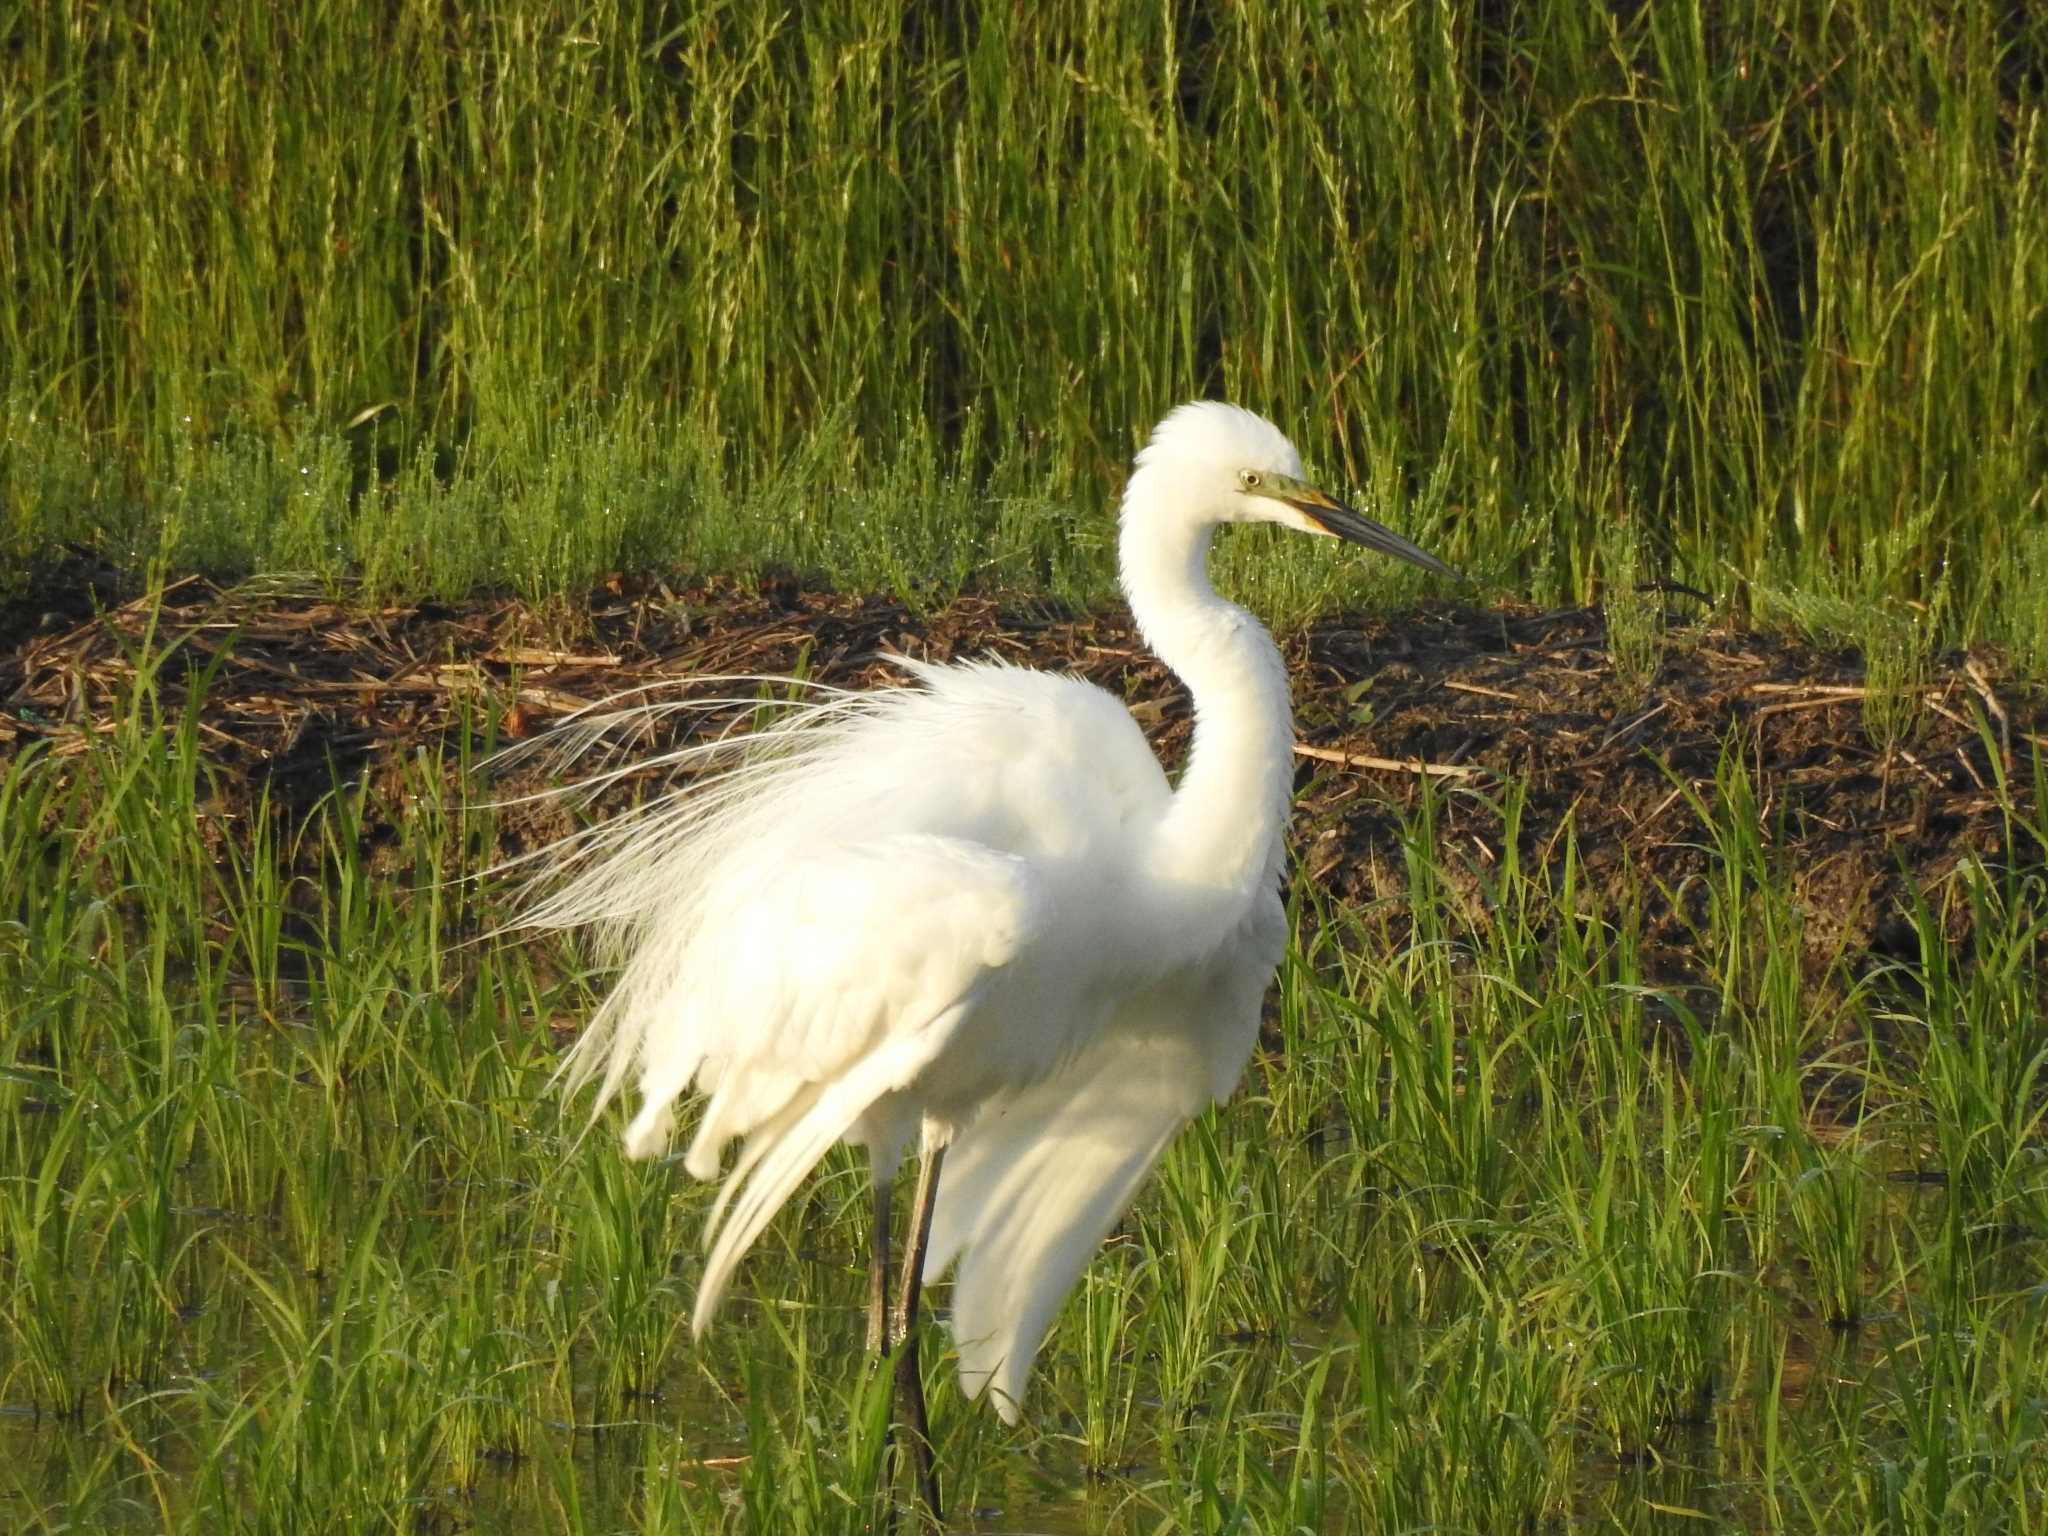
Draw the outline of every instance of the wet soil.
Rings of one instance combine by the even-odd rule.
[[[1917,944],[1903,913],[1917,894],[1964,936],[1968,904],[1952,898],[1952,875],[1967,860],[2040,868],[2039,841],[2013,830],[2012,811],[2039,826],[2040,762],[2048,749],[2048,687],[2006,674],[1991,655],[1942,657],[1914,690],[1868,718],[1861,660],[1780,634],[1695,623],[1684,595],[1673,595],[1655,676],[1632,681],[1616,670],[1599,610],[1434,605],[1406,614],[1331,617],[1282,639],[1294,680],[1300,754],[1296,857],[1333,899],[1399,911],[1408,887],[1401,828],[1426,792],[1435,798],[1436,867],[1482,922],[1488,875],[1511,837],[1525,867],[1557,866],[1570,829],[1587,902],[1640,924],[1642,946],[1680,980],[1706,914],[1713,860],[1702,819],[1742,777],[1758,808],[1768,856],[1797,891],[1806,964],[1813,974],[1851,974]],[[420,747],[452,766],[460,733],[525,740],[583,705],[653,681],[714,674],[789,674],[861,688],[895,680],[897,654],[942,660],[986,655],[1080,674],[1125,697],[1168,764],[1179,760],[1192,724],[1186,698],[1117,609],[1075,614],[1024,597],[968,596],[927,614],[885,598],[827,593],[788,579],[672,590],[656,580],[613,580],[576,609],[538,610],[510,599],[370,605],[264,583],[223,588],[197,576],[125,603],[111,574],[81,562],[0,611],[0,760],[35,743],[64,756],[111,727],[151,646],[168,723],[180,717],[187,679],[207,678],[197,740],[227,822],[266,795],[276,816],[299,817],[341,778],[395,788]],[[556,805],[500,818],[502,852],[515,854],[569,829],[569,812]],[[365,837],[393,848],[402,793],[367,796]]]

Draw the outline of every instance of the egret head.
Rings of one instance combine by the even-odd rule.
[[[1180,405],[1163,419],[1135,459],[1133,480],[1125,502],[1127,518],[1148,511],[1154,516],[1171,515],[1193,523],[1271,522],[1309,534],[1338,537],[1389,554],[1455,580],[1459,574],[1430,554],[1307,482],[1299,454],[1281,430],[1259,415],[1228,403],[1204,401]]]

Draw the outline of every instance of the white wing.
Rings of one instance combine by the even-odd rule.
[[[1096,1041],[1053,1077],[992,1101],[949,1150],[933,1225],[926,1273],[936,1275],[957,1258],[951,1325],[959,1353],[962,1391],[969,1399],[989,1389],[1000,1417],[1015,1424],[1031,1365],[1065,1298],[1174,1135],[1209,1102],[1232,1092],[1255,1039],[1264,995],[1285,941],[1285,922],[1276,897],[1258,905],[1236,943],[1209,964],[1129,1001]]]
[[[997,664],[911,666],[923,687],[825,695],[754,737],[684,748],[657,763],[722,770],[680,792],[597,827],[555,855],[556,867],[520,920],[539,927],[595,926],[624,963],[615,986],[564,1068],[571,1085],[599,1077],[598,1110],[636,1077],[641,1101],[624,1137],[629,1155],[652,1156],[668,1147],[678,1099],[694,1087],[706,1103],[686,1164],[698,1178],[716,1178],[727,1142],[747,1138],[706,1227],[711,1250],[695,1316],[702,1329],[747,1247],[835,1139],[865,1140],[884,1165],[900,1152],[901,1118],[876,1111],[877,1102],[915,1085],[970,1016],[989,981],[1046,931],[1047,894],[1038,867],[1115,863],[1171,792],[1141,733],[1117,699],[1087,683]],[[576,741],[599,741],[606,724],[597,718],[577,724]],[[623,710],[628,726],[670,705]]]
[[[815,994],[823,974],[852,988],[846,1010],[860,1018],[859,994],[896,984],[888,946],[905,903],[943,909],[948,872],[968,882],[954,893],[962,921],[975,920],[976,878],[959,859],[933,866],[921,898],[915,860],[897,887],[890,859],[873,857],[876,843],[897,835],[927,835],[1026,860],[1118,855],[1123,833],[1170,794],[1141,734],[1117,700],[1087,683],[1004,666],[911,667],[925,687],[825,695],[744,741],[723,737],[651,761],[684,771],[710,766],[719,772],[550,848],[517,922],[540,928],[592,927],[622,967],[614,988],[564,1067],[570,1088],[598,1077],[600,1110],[638,1070],[650,1101],[674,1098],[707,1063],[737,1056],[765,1078],[761,1091],[772,1098],[792,1062],[809,1064],[823,1043],[777,1035],[768,1045],[801,1053],[785,1061],[756,1043],[762,1016],[784,1014],[791,989]],[[634,1122],[631,1151],[648,1156],[666,1134],[665,1103],[649,1103]],[[835,1012],[820,1002],[804,1013],[805,1028],[831,1033]],[[606,722],[593,718],[568,733],[583,748],[602,739]],[[620,710],[610,722],[631,727],[669,704]],[[790,931],[795,913],[809,914],[802,944]]]
[[[1024,1385],[1035,1356],[1063,1301],[1172,1137],[1202,1105],[1205,1075],[1174,1059],[1167,1041],[1106,1035],[1056,1076],[991,1104],[949,1149],[934,1218],[926,1273],[935,1276],[958,1257],[950,1324],[959,1350],[961,1389],[970,1399],[991,1388],[996,1409],[1006,1423],[1016,1423]]]
[[[640,1109],[625,1134],[628,1153],[645,1157],[666,1148],[676,1100],[693,1082],[707,1098],[685,1165],[699,1178],[715,1178],[728,1141],[747,1138],[706,1225],[709,1253],[693,1319],[699,1332],[710,1320],[740,1258],[816,1162],[884,1097],[908,1088],[949,1042],[988,980],[1030,942],[1043,921],[1034,883],[1024,861],[953,839],[907,833],[822,851],[755,881],[744,898],[694,936],[701,963],[680,968],[678,988],[640,1034]],[[900,1145],[877,1151],[892,1162]]]

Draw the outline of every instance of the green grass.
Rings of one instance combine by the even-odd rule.
[[[1406,875],[1383,906],[1341,910],[1301,885],[1272,1049],[1256,1058],[1236,1099],[1182,1136],[1059,1320],[1016,1431],[957,1398],[942,1334],[927,1357],[950,1497],[993,1530],[2048,1531],[2048,998],[2043,991],[2048,824],[2011,812],[2005,857],[1968,864],[1906,912],[1919,950],[1879,969],[1802,975],[1799,905],[1732,745],[1695,807],[1713,862],[1688,988],[1660,986],[1634,947],[1634,913],[1587,893],[1569,836],[1539,866],[1511,834],[1488,857],[1437,851],[1431,802],[1407,826]],[[694,1346],[685,1326],[708,1193],[665,1166],[630,1165],[549,1096],[554,1021],[581,1019],[601,984],[567,949],[478,937],[505,894],[487,878],[488,818],[445,788],[468,761],[417,759],[388,807],[343,782],[306,818],[222,824],[189,713],[169,724],[164,703],[205,680],[146,650],[140,687],[110,732],[11,757],[0,781],[0,1508],[11,1528],[141,1530],[859,1531],[874,1508],[880,1402],[860,1363],[863,1175],[836,1153],[761,1243],[711,1337]],[[365,816],[392,813],[398,839],[372,849]]]
[[[116,4],[11,10],[0,55],[0,394],[0,555],[10,566],[81,538],[127,562],[311,571],[416,593],[492,585],[571,592],[610,566],[798,564],[849,586],[941,591],[989,579],[1095,598],[1108,588],[1105,510],[1138,434],[1179,398],[1222,393],[1263,409],[1296,433],[1314,468],[1488,581],[1542,600],[1585,600],[1634,576],[1675,580],[1860,641],[1872,625],[1917,647],[1987,640],[2048,671],[2048,22],[2036,6],[1764,1],[1606,9],[1550,0],[1504,6],[989,6],[970,16],[835,0],[803,7],[521,3],[494,8]],[[1317,578],[1290,566],[1290,602],[1358,598],[1375,577]]]
[[[2022,6],[1853,5],[1457,6],[986,7],[971,19],[865,6],[150,6],[121,1],[0,12],[0,596],[71,539],[126,565],[299,572],[377,592],[573,594],[609,568],[796,569],[923,598],[994,583],[1094,601],[1111,582],[1108,505],[1139,433],[1178,398],[1222,393],[1275,416],[1326,480],[1500,589],[1578,602],[1670,579],[1865,652],[1873,736],[1894,739],[1936,646],[1989,641],[2048,674],[2048,21]],[[1692,801],[1713,866],[1688,989],[1669,987],[1634,948],[1634,911],[1586,892],[1568,835],[1537,866],[1509,840],[1452,887],[1425,809],[1410,825],[1400,899],[1349,911],[1298,888],[1274,1052],[1180,1142],[1059,1320],[1017,1431],[957,1400],[941,1338],[928,1355],[948,1491],[994,1530],[2048,1532],[2048,1044],[2041,820],[2011,814],[2008,859],[1968,864],[1905,911],[1916,951],[1882,966],[1803,974],[1800,906],[1731,744],[1714,789]],[[763,1243],[701,1348],[685,1327],[708,1191],[621,1158],[548,1096],[556,1022],[584,1018],[603,984],[571,950],[478,938],[499,908],[486,819],[446,788],[465,761],[414,763],[395,845],[365,846],[375,786],[339,782],[310,816],[225,818],[192,724],[166,724],[183,658],[145,652],[144,683],[108,734],[13,756],[0,769],[0,1523],[27,1530],[856,1530],[874,1509],[882,1402],[859,1362],[863,1178],[837,1153]],[[1224,579],[1270,614],[1415,595],[1419,577],[1250,534],[1224,548]],[[1655,674],[1657,606],[1619,603],[1613,634],[1629,676]]]

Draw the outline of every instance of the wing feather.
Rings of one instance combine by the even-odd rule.
[[[716,1178],[728,1142],[746,1139],[706,1222],[707,1261],[692,1322],[699,1333],[709,1324],[739,1262],[777,1211],[835,1141],[864,1136],[863,1117],[881,1100],[906,1089],[943,1051],[991,981],[1039,931],[1045,916],[1037,883],[1023,860],[955,839],[910,833],[811,853],[803,862],[766,873],[697,936],[721,964],[677,967],[674,987],[649,1016],[631,1022],[641,1064],[641,1106],[626,1130],[626,1148],[634,1156],[658,1155],[669,1143],[676,1098],[693,1084],[705,1094],[704,1112],[685,1164],[698,1178]]]
[[[926,1273],[936,1275],[957,1259],[952,1318],[963,1393],[971,1398],[988,1390],[1003,1421],[1015,1424],[1030,1366],[1069,1291],[1174,1136],[1208,1099],[1209,1071],[1182,1043],[1163,1036],[1119,1036],[1112,1030],[1055,1076],[995,1101],[965,1130],[949,1151],[933,1225]]]
[[[893,1038],[834,1081],[810,1085],[769,1122],[757,1128],[720,1193],[705,1230],[710,1249],[693,1312],[693,1332],[700,1337],[711,1322],[738,1263],[796,1187],[878,1096],[905,1086],[942,1048],[971,1002],[971,998],[954,1005],[920,1030]]]

